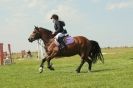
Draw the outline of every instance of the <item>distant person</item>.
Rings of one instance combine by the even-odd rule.
[[[27,53],[27,57],[32,57],[32,56],[30,49]]]

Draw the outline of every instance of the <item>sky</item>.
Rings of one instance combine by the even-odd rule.
[[[60,18],[60,20],[62,20],[66,23],[66,27],[65,27],[70,35],[73,36],[81,35],[87,37],[88,39],[98,41],[99,45],[102,47],[108,47],[129,46],[133,46],[133,0],[0,0],[0,43],[4,43],[4,47],[7,47],[7,44],[10,43],[14,52],[24,50],[36,50],[37,44],[37,42],[31,43],[28,42],[28,38],[32,32],[34,28],[34,25],[41,27],[43,27],[51,30],[54,31],[54,27],[51,19],[50,18],[52,14],[58,14]]]

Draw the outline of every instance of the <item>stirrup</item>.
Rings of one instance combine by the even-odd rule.
[[[65,48],[65,46],[61,44],[60,43],[59,48],[60,50]]]

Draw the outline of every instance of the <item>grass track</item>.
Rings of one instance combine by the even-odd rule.
[[[105,64],[103,64],[98,61],[98,63],[93,65],[92,72],[90,73],[88,73],[87,67],[87,63],[84,65],[82,69],[80,74],[77,74],[75,71],[76,67],[79,65],[80,61],[79,57],[77,56],[67,58],[57,59],[52,60],[52,62],[55,68],[55,71],[50,71],[46,68],[46,64],[45,67],[45,71],[41,74],[38,73],[38,69],[40,62],[34,58],[31,61],[30,59],[26,60],[18,60],[14,61],[17,63],[11,65],[1,66],[0,67],[0,88],[133,88],[133,48],[118,48],[114,49],[103,49],[103,52],[109,53],[104,55],[105,60]]]

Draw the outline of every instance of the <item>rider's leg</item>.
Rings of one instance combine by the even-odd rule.
[[[65,35],[61,33],[58,33],[55,37],[55,38],[57,41],[59,37],[63,37]]]
[[[62,36],[60,40],[61,42],[62,46],[63,44],[63,48],[67,46],[66,45],[63,39],[65,38],[63,37]]]
[[[58,42],[60,45],[60,46],[58,47],[63,48],[66,46],[63,40],[63,36],[66,36],[64,34],[60,33],[58,33],[55,37],[55,38]]]

